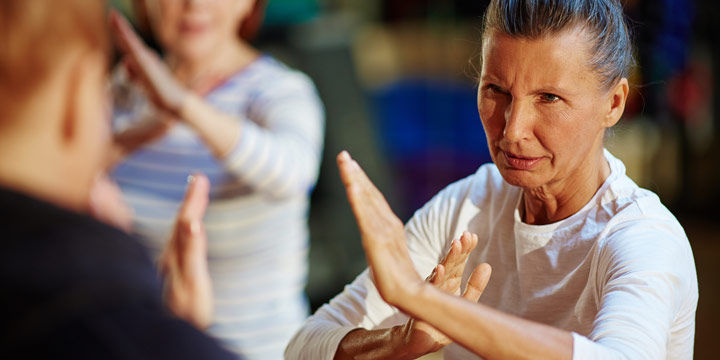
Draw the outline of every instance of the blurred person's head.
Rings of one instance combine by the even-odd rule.
[[[484,126],[492,158],[507,182],[526,188],[555,187],[569,191],[579,186],[600,167],[605,166],[602,151],[605,130],[615,124],[622,115],[629,88],[627,78],[633,59],[631,43],[620,0],[492,0],[484,18],[480,83],[478,94],[478,107]]]
[[[166,52],[178,57],[191,60],[201,59],[220,47],[227,46],[238,41],[247,41],[254,36],[258,29],[262,20],[266,0],[136,0],[134,4],[136,16],[144,30],[149,31],[158,43]]]
[[[2,0],[0,7],[0,184],[42,197],[67,207],[83,210],[87,208],[90,184],[101,169],[109,140],[108,104],[105,89],[107,68],[109,64],[108,42],[104,1],[72,0]]]

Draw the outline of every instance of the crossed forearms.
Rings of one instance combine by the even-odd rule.
[[[340,343],[334,358],[336,360],[356,360],[369,359],[378,360],[393,359],[404,360],[415,359],[430,352],[434,351],[430,346],[424,346],[418,341],[412,343],[413,337],[406,324],[385,329],[373,330],[361,329],[356,329],[347,334]]]

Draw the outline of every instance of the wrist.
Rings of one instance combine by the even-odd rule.
[[[196,109],[198,105],[199,97],[191,92],[190,91],[182,90],[182,94],[178,97],[179,99],[177,102],[174,112],[177,118],[182,120],[182,121],[192,125],[193,114],[197,111]]]
[[[393,352],[393,358],[400,359],[415,359],[434,351],[413,340],[415,338],[412,334],[412,319],[403,325],[399,325],[391,328],[391,341]]]

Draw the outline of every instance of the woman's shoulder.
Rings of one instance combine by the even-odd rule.
[[[672,224],[682,229],[678,221],[662,202],[660,198],[654,192],[640,187],[626,174],[624,164],[606,151],[606,156],[610,164],[612,171],[611,175],[607,182],[601,189],[596,199],[599,211],[610,220],[611,224],[640,224],[658,222]]]
[[[665,265],[675,263],[682,259],[692,263],[692,254],[688,239],[682,226],[676,218],[662,202],[656,194],[635,184],[624,172],[624,167],[622,172],[613,179],[599,196],[595,214],[592,219],[597,223],[604,223],[604,230],[598,241],[599,249],[604,256],[616,263],[632,262],[636,264],[643,264],[636,259],[643,258],[652,259],[652,263]],[[615,170],[622,164],[619,160],[611,160],[611,166],[616,166]]]

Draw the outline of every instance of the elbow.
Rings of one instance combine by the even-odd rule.
[[[296,340],[300,331],[302,331],[303,330],[299,330],[292,338],[286,347],[284,353],[284,359],[288,360],[292,360],[299,359],[297,346],[297,342]]]
[[[295,178],[283,179],[286,180],[269,187],[268,192],[273,199],[280,200],[288,199],[297,197],[308,196],[314,188],[315,184],[315,178]]]
[[[308,341],[305,326],[304,326],[297,330],[297,332],[293,336],[286,347],[284,353],[284,359],[289,360],[311,360],[310,356],[306,353],[308,348]]]
[[[285,160],[286,164],[291,163],[289,167],[283,167],[272,176],[267,179],[263,187],[266,192],[274,199],[285,199],[309,196],[315,187],[318,176],[318,162],[301,159],[296,159],[293,161]]]

